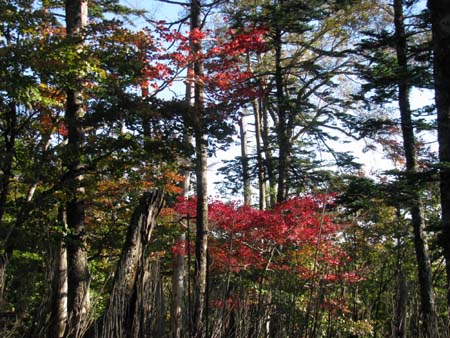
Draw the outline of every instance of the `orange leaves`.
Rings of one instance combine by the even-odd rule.
[[[52,117],[49,113],[42,113],[39,117],[39,129],[42,134],[52,135],[52,134],[56,133],[62,136],[67,136],[68,134],[68,130],[65,122],[63,119],[59,118]]]

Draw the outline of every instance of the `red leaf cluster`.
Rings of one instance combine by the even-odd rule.
[[[320,278],[329,282],[335,282],[339,280],[347,280],[351,282],[358,282],[360,277],[353,273],[344,273],[342,268],[348,262],[349,258],[339,245],[337,236],[342,227],[334,222],[332,216],[328,210],[333,201],[333,197],[329,195],[322,195],[311,197],[298,197],[279,204],[272,210],[258,210],[248,206],[242,206],[235,203],[226,203],[219,201],[212,201],[209,205],[209,223],[210,229],[209,252],[211,260],[211,269],[215,271],[237,273],[247,270],[259,270],[286,271],[294,274],[303,279]],[[196,218],[196,197],[188,199],[180,199],[175,209],[179,216]],[[180,254],[185,251],[182,247],[173,250]],[[326,267],[318,270],[318,266]]]

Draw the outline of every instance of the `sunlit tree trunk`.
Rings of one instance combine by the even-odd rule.
[[[252,103],[253,107],[255,122],[256,149],[257,169],[258,174],[259,208],[261,210],[266,210],[266,179],[264,162],[263,151],[262,134],[263,136],[262,126],[261,111],[259,101],[255,99]]]
[[[49,338],[59,338],[63,337],[67,323],[67,295],[68,291],[67,266],[67,253],[65,241],[63,240],[62,236],[64,236],[66,231],[66,214],[64,209],[60,208],[58,217],[61,229],[61,237],[57,241],[55,253],[55,265],[53,278],[50,321],[49,334]]]
[[[439,159],[441,164],[440,173],[440,184],[441,206],[442,213],[441,220],[441,235],[440,242],[446,262],[447,284],[447,296],[448,314],[450,319],[450,165],[450,61],[450,0],[428,0],[428,7],[431,12],[432,32],[434,63],[434,76],[435,98],[437,112],[439,155]]]
[[[84,220],[85,210],[83,196],[84,192],[83,179],[82,149],[85,139],[82,123],[85,112],[83,99],[81,90],[82,86],[81,79],[75,75],[69,82],[66,92],[67,97],[65,119],[68,131],[68,140],[65,164],[68,170],[67,176],[68,200],[66,208],[67,214],[67,222],[70,235],[67,243],[68,265],[68,307],[70,322],[68,326],[68,336],[77,337],[81,335],[90,308],[89,285],[90,278],[87,259],[86,234]],[[87,25],[88,5],[87,0],[66,0],[65,5],[67,39],[72,43],[76,50],[81,50],[83,43],[83,29]]]
[[[399,66],[400,73],[398,77],[398,97],[404,148],[405,154],[407,178],[411,196],[411,221],[413,228],[415,249],[418,268],[419,284],[424,330],[424,334],[428,337],[437,337],[436,316],[431,266],[426,237],[424,229],[425,225],[423,213],[423,203],[420,194],[416,187],[417,161],[416,149],[417,145],[415,138],[409,99],[410,93],[410,86],[408,78],[407,41],[404,24],[403,5],[403,0],[394,0],[394,15],[396,46],[397,62]]]
[[[265,161],[264,166],[267,173],[268,185],[266,185],[266,195],[265,193],[266,200],[265,205],[270,208],[276,204],[276,192],[277,182],[275,172],[275,167],[272,153],[273,145],[270,140],[270,130],[268,112],[266,108],[261,109],[262,121],[262,138],[265,157]]]

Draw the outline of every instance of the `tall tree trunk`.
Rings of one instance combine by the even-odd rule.
[[[184,333],[183,322],[183,314],[184,312],[183,299],[185,292],[185,275],[186,273],[184,253],[180,253],[176,252],[173,259],[174,263],[172,279],[172,292],[171,315],[171,338],[182,338]],[[184,198],[188,198],[189,194],[190,184],[191,164],[189,159],[184,158],[180,158],[181,165],[185,167],[183,168],[184,178],[182,184],[182,193]],[[191,107],[192,105],[193,85],[192,79],[188,79],[186,86],[186,103]],[[185,128],[184,142],[189,147],[192,143],[192,137],[189,133],[187,128]],[[181,233],[177,242],[185,244],[186,238],[185,233]],[[188,74],[192,74],[191,67],[188,68]],[[180,231],[185,231],[182,227]]]
[[[267,169],[268,187],[266,187],[268,193],[266,195],[266,206],[272,208],[276,203],[276,191],[277,181],[275,173],[275,167],[272,152],[272,144],[269,136],[270,134],[269,129],[270,131],[268,112],[264,106],[261,110],[262,116],[262,126],[263,134],[262,138],[264,147],[265,161],[265,168]]]
[[[265,210],[267,205],[266,202],[266,179],[263,153],[262,134],[263,136],[262,124],[261,111],[259,101],[255,99],[252,102],[254,114],[255,122],[255,128],[257,159],[258,184],[259,196],[259,210]]]
[[[403,233],[399,230],[403,225],[401,221],[401,211],[400,207],[397,207],[396,216],[397,221],[396,232],[396,254],[397,258],[396,265],[396,276],[397,274],[394,308],[392,327],[392,338],[407,338],[407,327],[406,323],[407,317],[408,289],[408,279],[403,267],[404,256],[402,253],[402,249],[403,245],[402,238]]]
[[[441,206],[442,213],[441,220],[441,235],[440,242],[446,262],[447,284],[447,296],[448,314],[450,319],[450,166],[450,73],[450,0],[428,0],[428,7],[431,12],[434,65],[434,76],[435,98],[437,112],[439,155],[439,159],[441,164],[440,173],[440,184]]]
[[[262,103],[260,99],[256,98],[252,100],[252,105],[254,117],[255,125],[256,149],[257,172],[258,182],[258,204],[260,210],[265,210],[267,205],[266,202],[267,197],[266,194],[266,180],[264,160],[263,153],[263,143],[262,139],[263,135],[262,122],[261,109]],[[252,72],[252,68],[251,61],[249,52],[247,54],[246,60],[247,64],[247,71]],[[258,54],[258,61],[260,61],[260,57]]]
[[[251,205],[251,189],[249,169],[249,161],[247,147],[247,132],[245,123],[244,118],[244,114],[242,114],[239,121],[240,130],[241,148],[241,161],[243,181],[243,189],[244,205]]]
[[[401,126],[403,138],[403,147],[405,152],[407,180],[411,197],[411,221],[413,226],[415,250],[418,267],[419,284],[424,330],[425,337],[438,337],[434,295],[432,280],[432,272],[426,237],[424,229],[425,225],[423,213],[423,202],[417,187],[417,163],[416,144],[409,100],[410,90],[410,86],[408,78],[407,43],[404,24],[403,7],[403,0],[394,0],[394,18],[395,28],[397,61],[400,73],[398,77],[398,95],[399,107],[401,118]]]
[[[196,142],[197,162],[196,176],[197,178],[197,213],[196,226],[195,249],[195,263],[194,298],[193,321],[193,337],[199,338],[205,336],[204,328],[205,330],[204,316],[206,292],[207,272],[207,258],[208,236],[208,212],[207,189],[207,162],[206,139],[204,135],[195,135]]]
[[[84,201],[82,196],[84,192],[82,171],[83,165],[81,160],[83,143],[85,137],[82,123],[85,112],[83,105],[81,78],[76,76],[70,80],[66,93],[67,97],[65,118],[68,130],[68,152],[65,165],[68,169],[67,178],[67,185],[69,192],[68,202],[66,207],[67,213],[67,222],[70,235],[67,245],[69,270],[68,271],[68,306],[70,321],[68,328],[68,336],[75,337],[81,336],[90,306],[89,287],[90,278],[87,261],[86,237],[84,219]],[[83,42],[82,30],[87,24],[88,0],[66,0],[65,4],[67,37],[77,49],[81,49]]]
[[[185,263],[184,254],[175,253],[174,256],[174,264],[172,280],[172,293],[171,316],[171,338],[183,338],[183,299],[185,287],[184,288],[185,274]],[[187,239],[183,233],[178,239],[178,241],[183,242]]]
[[[67,310],[67,295],[68,291],[67,266],[67,252],[65,242],[62,236],[65,235],[66,223],[66,214],[64,209],[60,207],[59,214],[59,221],[64,231],[56,244],[55,257],[56,255],[55,264],[55,269],[53,278],[50,321],[49,330],[49,338],[63,338],[67,322],[68,315]]]
[[[281,29],[277,28],[275,31],[274,43],[275,47],[275,76],[276,96],[278,121],[277,128],[278,152],[278,166],[277,170],[278,172],[277,195],[277,203],[284,201],[287,197],[287,190],[288,162],[290,153],[289,150],[289,141],[287,131],[288,120],[286,105],[286,98],[283,91],[283,71],[281,62],[282,60],[282,34]]]
[[[197,216],[196,223],[195,254],[196,258],[194,288],[193,329],[192,336],[198,338],[206,336],[204,315],[206,292],[207,264],[208,230],[208,212],[207,179],[207,142],[205,132],[204,86],[202,80],[204,72],[202,60],[199,58],[202,50],[202,40],[197,38],[190,41],[192,54],[194,58],[194,75],[195,79],[194,94],[194,125],[196,157]],[[201,18],[201,0],[192,0],[190,17],[191,23],[191,32],[197,31],[202,29]]]
[[[139,301],[136,291],[138,288],[138,277],[145,274],[145,270],[147,267],[146,260],[144,256],[147,245],[150,240],[153,229],[156,223],[156,219],[163,204],[163,193],[159,191],[154,192],[145,193],[140,202],[133,215],[124,245],[119,263],[116,269],[112,290],[108,307],[101,326],[101,338],[133,338],[133,330],[138,326],[133,323],[136,311],[136,302]]]

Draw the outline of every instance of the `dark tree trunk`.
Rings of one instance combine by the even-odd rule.
[[[423,213],[423,205],[419,190],[417,188],[417,163],[416,144],[409,100],[410,90],[410,86],[408,78],[407,43],[404,24],[403,9],[403,0],[394,0],[394,18],[395,28],[397,61],[399,66],[398,85],[398,97],[404,148],[405,154],[407,178],[411,199],[411,219],[413,228],[415,249],[418,268],[419,284],[424,330],[425,337],[437,337],[436,316],[431,266],[425,232],[425,223]]]
[[[67,207],[67,223],[70,235],[67,242],[68,264],[68,310],[70,319],[67,332],[68,336],[75,337],[81,336],[85,327],[90,305],[89,292],[89,283],[90,279],[87,261],[86,237],[84,219],[84,201],[82,196],[84,192],[83,179],[82,149],[85,137],[82,125],[84,113],[83,100],[81,90],[82,85],[80,77],[76,76],[69,80],[69,85],[66,91],[67,97],[65,118],[68,130],[68,140],[65,164],[68,169],[66,185],[69,193]],[[65,4],[67,37],[76,48],[81,48],[83,43],[83,29],[87,24],[87,0],[66,0]]]
[[[439,159],[441,164],[440,173],[440,183],[441,205],[442,214],[441,219],[441,236],[440,241],[446,262],[447,284],[447,296],[448,314],[450,318],[450,165],[450,63],[450,0],[428,0],[428,7],[431,12],[434,65],[434,76],[435,98],[437,113],[439,153]]]
[[[196,166],[197,210],[196,228],[195,251],[196,258],[194,288],[193,329],[192,336],[198,338],[206,336],[205,328],[206,328],[204,316],[206,303],[207,256],[208,238],[208,207],[207,184],[207,141],[205,133],[204,85],[201,79],[204,73],[202,61],[198,59],[202,49],[202,43],[200,39],[196,39],[190,41],[191,47],[191,52],[194,58],[194,75],[195,79],[194,94],[194,132],[196,155]],[[190,17],[191,23],[191,31],[202,30],[201,15],[201,4],[200,0],[192,0]]]

